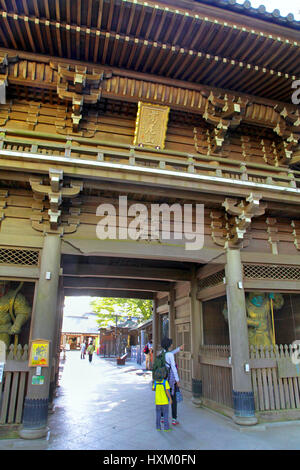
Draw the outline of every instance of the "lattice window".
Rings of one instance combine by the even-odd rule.
[[[199,284],[198,285],[200,289],[202,289],[215,286],[219,284],[223,284],[223,279],[225,276],[225,271],[224,269],[222,270],[217,272],[205,278],[199,280]]]
[[[300,266],[276,265],[270,265],[272,264],[264,265],[244,264],[243,269],[244,277],[250,279],[254,279],[291,280],[300,280]]]
[[[15,248],[11,249],[0,247],[0,264],[12,265],[35,266],[39,265],[39,250],[23,249],[17,249]]]

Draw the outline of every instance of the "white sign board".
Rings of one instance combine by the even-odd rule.
[[[1,339],[0,341],[0,363],[5,363],[6,361],[6,345]]]
[[[6,363],[2,362],[0,364],[0,383],[2,383],[4,368],[5,364]]]

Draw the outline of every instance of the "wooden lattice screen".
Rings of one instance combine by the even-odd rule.
[[[255,264],[243,264],[243,273],[245,278],[252,279],[260,279],[283,280],[300,280],[300,266],[283,265],[263,264],[259,265]]]
[[[11,265],[34,266],[38,266],[39,262],[39,250],[26,249],[10,248],[6,248],[0,247],[0,264]]]
[[[223,284],[224,281],[223,280],[225,276],[225,269],[223,269],[206,277],[199,280],[198,284],[198,288],[201,289],[208,288],[206,287],[211,287],[215,286],[219,284]]]

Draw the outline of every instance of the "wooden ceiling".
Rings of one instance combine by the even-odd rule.
[[[140,72],[254,95],[278,101],[291,102],[291,85],[300,75],[299,51],[300,43],[300,30],[275,25],[259,20],[246,18],[240,14],[205,5],[201,2],[174,2],[145,3],[134,0],[0,0],[0,47],[39,54],[43,54]]]

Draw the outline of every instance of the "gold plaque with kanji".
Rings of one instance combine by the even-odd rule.
[[[155,105],[148,103],[138,102],[138,109],[135,132],[134,145],[136,145],[160,149],[164,149],[168,119],[169,107],[165,106]]]

